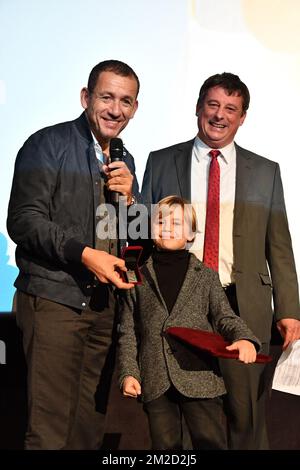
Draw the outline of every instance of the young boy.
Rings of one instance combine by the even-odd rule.
[[[165,330],[172,326],[178,326],[218,332],[228,341],[233,342],[227,349],[239,351],[239,360],[249,364],[256,360],[256,348],[260,349],[260,343],[245,324],[231,309],[216,272],[205,266],[185,248],[194,237],[196,229],[196,215],[194,209],[184,200],[176,196],[170,196],[159,201],[152,234],[155,246],[152,256],[142,268],[143,283],[127,292],[121,317],[119,348],[120,384],[125,396],[135,397],[141,395],[148,418],[153,449],[182,449],[182,414],[189,429],[194,449],[226,449],[226,437],[221,396],[226,393],[223,380],[220,375],[217,359],[205,353],[201,354],[165,334]]]

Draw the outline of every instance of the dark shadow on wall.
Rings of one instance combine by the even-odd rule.
[[[0,339],[5,346],[6,352],[6,361],[0,365],[0,450],[5,449],[23,449],[23,444],[25,432],[27,416],[26,374],[26,367],[22,344],[22,336],[21,331],[17,328],[15,314],[0,314]]]
[[[8,244],[7,239],[4,234],[0,232],[0,312],[8,312],[12,311],[13,299],[15,291],[14,282],[18,274],[18,269],[15,267],[8,264],[9,257],[7,253]]]

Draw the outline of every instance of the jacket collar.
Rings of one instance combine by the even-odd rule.
[[[84,112],[74,121],[75,127],[81,138],[88,142],[89,143],[93,143],[93,138],[85,112]]]
[[[187,299],[194,296],[195,289],[204,271],[204,267],[202,263],[190,252],[190,257],[188,269],[185,278],[174,306],[170,314],[184,309],[186,304]],[[155,295],[167,311],[166,305],[160,291],[157,279],[153,265],[152,257],[150,257],[146,263],[143,268],[143,273],[148,283]]]

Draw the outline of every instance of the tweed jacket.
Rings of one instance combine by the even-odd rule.
[[[233,228],[233,274],[236,287],[239,312],[241,317],[262,342],[269,342],[273,317],[272,300],[273,298],[275,321],[285,318],[300,318],[299,295],[296,270],[286,211],[279,164],[249,151],[235,144],[236,152],[236,183]],[[191,163],[194,138],[192,140],[150,153],[147,163],[142,188],[142,199],[145,204],[154,204],[164,197],[171,195],[177,195],[191,201]]]
[[[224,383],[219,371],[217,360],[208,354],[196,352],[191,348],[167,336],[164,331],[170,326],[180,326],[218,332],[227,340],[231,342],[240,339],[248,339],[260,346],[259,340],[255,337],[243,321],[231,310],[217,273],[203,265],[195,256],[191,253],[188,268],[182,287],[172,310],[169,314],[159,288],[151,257],[142,268],[143,283],[126,293],[120,323],[119,354],[119,381],[121,386],[124,377],[130,375],[135,377],[141,384],[143,401],[147,402],[159,397],[173,384],[180,393],[187,397],[200,398],[212,398],[225,393]]]

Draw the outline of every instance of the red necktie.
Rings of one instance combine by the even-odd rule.
[[[221,153],[219,150],[211,150],[209,154],[211,158],[209,173],[208,186],[205,231],[203,257],[203,263],[207,266],[218,272],[219,256],[219,223],[220,201],[220,167],[217,158]]]

